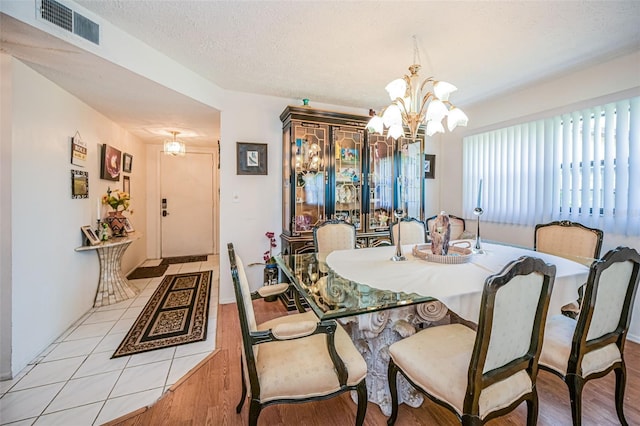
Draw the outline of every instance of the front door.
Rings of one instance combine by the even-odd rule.
[[[183,157],[166,155],[161,155],[161,178],[160,187],[162,208],[161,213],[161,257],[167,257],[210,254],[214,252],[213,220],[214,208],[213,174],[214,168],[213,153],[188,153]]]

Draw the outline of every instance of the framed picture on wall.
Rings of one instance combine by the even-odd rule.
[[[86,162],[87,156],[87,145],[81,138],[78,132],[71,138],[71,163],[77,166],[84,167]]]
[[[121,151],[107,144],[103,144],[101,156],[101,179],[115,181],[119,181],[121,168],[121,161],[122,155]]]
[[[128,176],[123,176],[123,191],[129,194],[131,193],[130,188],[130,177]]]
[[[72,198],[77,199],[88,198],[89,194],[89,187],[88,172],[85,171],[71,170],[71,182]]]
[[[125,153],[123,154],[122,167],[123,172],[127,173],[131,173],[132,169],[132,163],[133,157],[131,154]]]
[[[267,144],[255,143],[249,143],[237,142],[237,175],[267,175]]]
[[[435,160],[436,156],[435,155],[425,154],[425,160],[424,164],[425,174],[425,179],[434,179],[435,175]]]

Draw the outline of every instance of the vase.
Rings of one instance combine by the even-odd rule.
[[[126,235],[125,227],[126,223],[126,218],[121,211],[110,211],[105,219],[106,222],[112,230],[113,236],[121,236]]]

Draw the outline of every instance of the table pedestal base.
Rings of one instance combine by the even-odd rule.
[[[94,307],[104,306],[119,302],[128,299],[137,295],[139,291],[130,285],[128,281],[121,271],[121,260],[124,253],[132,241],[117,245],[99,247],[96,249],[100,262],[100,275],[98,287],[94,304]]]
[[[365,360],[368,368],[366,377],[368,400],[378,405],[385,416],[391,416],[391,400],[387,374],[390,356],[388,349],[390,345],[404,338],[414,334],[420,329],[437,323],[441,324],[449,310],[440,302],[436,301],[423,304],[381,311],[338,320],[351,337],[353,341]],[[398,375],[398,392],[399,404],[404,403],[415,408],[420,407],[424,399],[423,395],[407,382],[403,376]],[[351,396],[353,400],[357,402],[357,394],[352,391]]]

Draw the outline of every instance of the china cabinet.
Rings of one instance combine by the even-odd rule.
[[[284,254],[295,254],[313,251],[312,228],[328,219],[342,219],[356,226],[358,248],[389,244],[389,226],[394,220],[394,210],[402,207],[406,216],[424,220],[423,194],[424,190],[424,156],[422,134],[415,140],[401,138],[397,141],[380,135],[369,134],[364,128],[370,117],[316,109],[306,106],[287,106],[280,116],[283,126],[283,196],[281,248]]]

